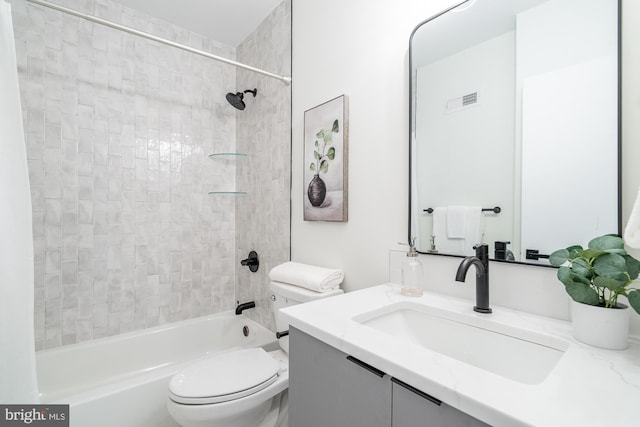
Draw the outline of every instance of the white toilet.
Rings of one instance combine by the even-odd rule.
[[[183,427],[275,427],[287,423],[288,417],[287,390],[289,381],[288,370],[288,336],[279,339],[281,350],[266,352],[261,348],[240,349],[201,359],[176,374],[170,381],[167,408],[172,417]],[[271,282],[272,302],[278,332],[288,330],[289,325],[284,323],[280,318],[278,310],[284,307],[341,294],[341,289],[320,293],[287,284]]]

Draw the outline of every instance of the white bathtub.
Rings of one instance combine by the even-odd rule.
[[[171,376],[188,363],[204,356],[244,347],[263,347],[267,350],[277,349],[274,334],[260,325],[241,315],[237,317],[232,311],[121,335],[39,352],[36,356],[38,379],[42,403],[70,404],[70,423],[72,427],[177,427],[165,407],[168,383]],[[249,327],[249,336],[245,337],[242,330],[245,325]]]

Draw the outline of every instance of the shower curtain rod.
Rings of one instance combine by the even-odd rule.
[[[291,76],[279,75],[238,62],[178,43],[141,31],[100,18],[55,4],[44,0],[26,0],[29,2],[49,8],[78,17],[96,23],[132,34],[151,40],[174,47],[224,63],[273,78],[280,80],[288,85],[291,83]]]

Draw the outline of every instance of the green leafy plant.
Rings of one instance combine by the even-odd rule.
[[[558,279],[563,283],[567,292],[573,300],[580,303],[608,308],[616,308],[618,297],[624,295],[633,309],[640,314],[640,289],[630,287],[640,273],[640,262],[625,252],[623,239],[615,235],[604,235],[589,241],[587,250],[578,245],[555,251],[550,256],[549,261],[554,266],[560,267],[557,274]]]
[[[321,172],[326,173],[329,166],[329,161],[335,159],[336,149],[332,146],[333,142],[333,134],[339,132],[339,123],[337,119],[333,123],[332,130],[326,130],[322,129],[317,132],[316,136],[314,153],[315,161],[310,164],[310,170],[316,173],[320,173]]]

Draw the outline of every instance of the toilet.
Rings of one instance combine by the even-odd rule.
[[[167,403],[168,411],[177,423],[184,427],[277,427],[287,424],[288,418],[287,392],[289,381],[288,360],[289,336],[278,339],[281,349],[269,352],[261,348],[254,348],[235,350],[201,359],[188,366],[173,376],[170,382]],[[341,288],[320,293],[292,285],[271,281],[272,307],[275,315],[277,330],[283,332],[290,327],[281,320],[278,310],[285,307],[324,298],[343,293]]]

